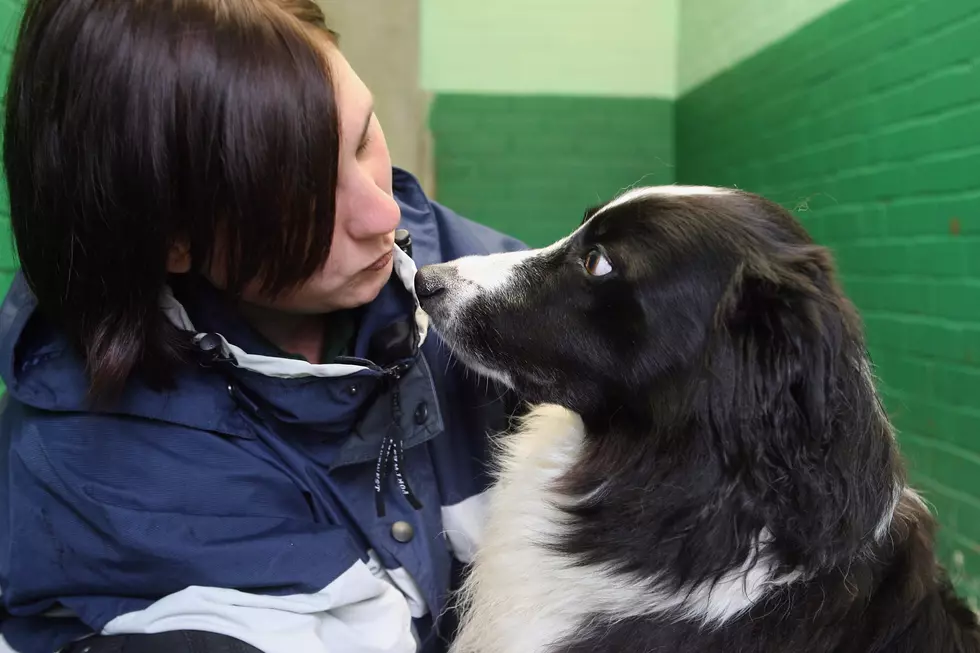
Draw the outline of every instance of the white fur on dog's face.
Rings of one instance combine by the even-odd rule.
[[[490,300],[494,297],[513,297],[524,290],[521,275],[522,268],[532,267],[535,262],[559,250],[569,239],[565,238],[545,248],[485,255],[466,256],[446,263],[427,266],[418,272],[417,284],[434,283],[442,284],[446,292],[437,305],[423,301],[423,307],[440,314],[440,328],[451,332],[463,309],[479,297]]]
[[[592,217],[599,214],[617,207],[646,198],[660,196],[690,197],[695,196],[728,195],[732,192],[728,189],[718,187],[700,186],[670,185],[668,186],[642,187],[634,189],[623,194],[601,207]]]
[[[561,250],[569,238],[565,238],[545,248],[478,256],[467,256],[445,263],[426,266],[416,276],[416,287],[424,310],[438,316],[438,329],[455,353],[467,366],[483,376],[496,380],[509,387],[514,388],[513,376],[507,371],[487,365],[477,356],[457,343],[461,321],[466,320],[465,310],[476,302],[520,301],[526,287],[526,278],[521,271],[534,268],[535,264]],[[436,302],[426,297],[428,286],[441,286],[442,291]]]

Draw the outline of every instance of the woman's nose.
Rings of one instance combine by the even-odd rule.
[[[357,239],[366,239],[389,234],[396,229],[401,217],[398,205],[392,196],[379,189],[375,189],[369,196],[362,199],[359,206],[354,206],[348,227],[350,235]]]

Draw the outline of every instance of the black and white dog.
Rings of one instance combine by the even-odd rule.
[[[459,359],[474,370],[506,384],[535,405],[515,433],[500,438],[499,465],[481,547],[461,593],[463,614],[454,653],[595,653],[631,651],[657,653],[979,653],[980,631],[974,613],[955,595],[933,552],[934,523],[922,501],[907,485],[896,441],[875,389],[858,314],[837,283],[831,258],[782,207],[753,194],[718,188],[671,186],[635,189],[586,214],[583,224],[570,236],[545,249],[462,259],[420,269],[415,283],[423,308]]]

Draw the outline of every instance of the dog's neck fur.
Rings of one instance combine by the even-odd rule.
[[[556,485],[580,460],[586,448],[586,429],[578,415],[552,404],[535,407],[516,433],[502,437],[497,458],[497,483],[489,492],[489,516],[472,571],[461,590],[462,625],[452,653],[533,653],[547,650],[588,623],[591,616],[600,616],[607,621],[654,615],[718,625],[746,611],[771,588],[798,578],[799,572],[778,571],[765,550],[769,536],[763,527],[756,535],[749,556],[711,583],[693,581],[678,589],[652,575],[623,570],[567,555],[558,545],[568,533],[569,510],[582,502],[601,500],[604,487],[598,486],[591,495],[572,497]]]

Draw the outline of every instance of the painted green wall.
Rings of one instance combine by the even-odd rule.
[[[851,0],[683,95],[677,105],[678,180],[682,182],[727,185],[763,193],[793,208],[818,240],[834,248],[846,287],[862,313],[887,405],[915,479],[941,520],[942,555],[966,591],[980,599],[980,148],[980,4],[972,0]],[[681,24],[685,23],[687,5],[682,3]],[[682,39],[681,60],[689,50]]]
[[[600,10],[594,0],[500,0],[491,3],[454,0],[422,0],[422,78],[424,87],[434,95],[429,124],[434,142],[435,198],[465,215],[512,234],[534,245],[545,245],[569,233],[580,221],[584,209],[638,182],[672,183],[674,179],[674,128],[672,99],[676,93],[677,0],[608,0]]]
[[[5,180],[0,176],[0,298],[6,294],[18,265],[10,231],[9,206]],[[23,2],[19,0],[0,0],[0,87],[6,88],[7,75],[11,64],[12,51],[20,18],[23,10]],[[4,388],[0,383],[0,392]]]
[[[514,235],[533,246],[544,246],[568,234],[580,224],[585,207],[598,204],[619,192],[626,185],[643,179],[644,183],[672,183],[674,179],[673,159],[673,102],[660,99],[633,98],[439,94],[433,104],[431,122],[434,135],[438,199],[461,214]]]

